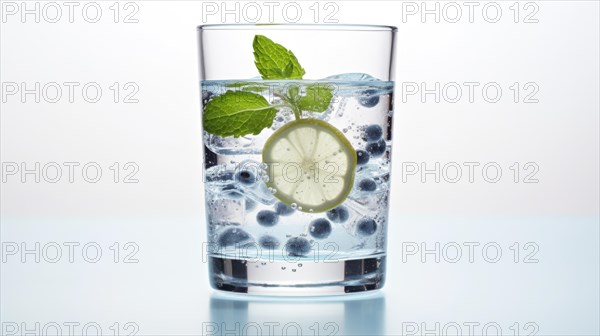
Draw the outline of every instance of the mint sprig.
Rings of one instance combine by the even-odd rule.
[[[231,136],[237,137],[250,134],[259,134],[263,129],[271,126],[279,108],[286,107],[292,110],[296,119],[300,119],[303,111],[320,113],[326,111],[331,102],[333,95],[333,89],[330,85],[319,83],[307,85],[302,93],[298,85],[288,85],[284,91],[275,92],[275,95],[281,99],[282,103],[275,105],[270,104],[262,95],[246,91],[244,85],[240,83],[241,91],[228,91],[224,94],[214,98],[205,105],[203,114],[204,128],[206,132],[222,137]],[[305,72],[293,52],[262,35],[255,35],[253,42],[255,65],[264,80],[278,80],[301,79]]]

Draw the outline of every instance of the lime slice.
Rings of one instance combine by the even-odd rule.
[[[267,140],[263,149],[263,161],[268,167],[268,180],[267,184],[274,192],[275,197],[284,203],[304,212],[322,212],[334,208],[344,201],[352,189],[356,165],[356,152],[350,143],[340,131],[327,122],[315,119],[300,119],[286,124],[280,128]]]

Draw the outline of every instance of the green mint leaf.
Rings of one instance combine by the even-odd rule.
[[[290,61],[285,68],[283,72],[283,76],[286,78],[288,78],[293,75],[294,66],[292,62]]]
[[[263,79],[267,80],[284,79],[301,79],[306,72],[300,65],[295,55],[290,50],[262,35],[255,35],[253,42],[254,55],[255,59],[255,64]]]
[[[296,101],[295,100],[299,99],[300,88],[299,85],[294,84],[291,84],[287,85],[288,98],[292,103]]]
[[[306,94],[298,99],[298,108],[303,111],[314,112],[323,112],[327,110],[333,97],[333,87],[329,85],[320,83],[311,84],[306,87]]]
[[[265,128],[270,127],[278,110],[270,106],[268,102],[263,96],[249,92],[241,91],[227,91],[225,94],[215,97],[205,105],[203,116],[203,125],[206,132],[222,137],[231,136],[237,137],[250,134],[257,135]]]

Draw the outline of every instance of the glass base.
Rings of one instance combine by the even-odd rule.
[[[295,261],[244,260],[215,257],[209,257],[211,287],[218,290],[236,293],[283,296],[313,296],[336,295],[376,290],[383,287],[385,279],[385,255],[361,259],[343,260],[332,262],[315,262],[311,259]]]

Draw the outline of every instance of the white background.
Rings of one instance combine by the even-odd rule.
[[[486,323],[497,322],[505,336],[515,334],[510,328],[518,321],[519,334],[528,334],[525,323],[534,323],[538,335],[599,334],[599,56],[599,3],[595,1],[565,2],[556,1],[514,2],[479,2],[471,19],[464,2],[457,2],[463,14],[456,24],[452,5],[440,1],[440,18],[410,11],[421,2],[332,2],[316,16],[312,1],[287,5],[302,8],[301,24],[327,21],[398,26],[393,151],[394,171],[389,231],[388,281],[380,295],[356,301],[286,302],[255,299],[235,303],[210,293],[201,247],[205,237],[202,185],[200,108],[196,25],[208,23],[245,23],[244,2],[226,2],[229,9],[240,6],[239,19],[230,13],[223,20],[221,2],[165,1],[138,1],[129,3],[95,2],[102,12],[95,24],[93,7],[84,16],[81,10],[88,2],[76,2],[71,23],[67,6],[57,1],[63,16],[54,24],[55,11],[45,2],[27,2],[28,9],[40,5],[39,23],[33,13],[21,18],[20,2],[2,1],[0,44],[2,189],[1,194],[1,234],[2,246],[0,316],[6,334],[12,326],[33,328],[58,323],[66,334],[65,322],[78,321],[77,334],[86,323],[97,322],[106,336],[114,334],[109,327],[119,321],[119,334],[127,334],[123,324],[134,322],[140,335],[169,334],[201,334],[210,322],[226,321],[226,328],[235,328],[235,323],[300,322],[304,334],[314,334],[309,327],[320,322],[320,334],[328,334],[322,326],[329,321],[339,326],[338,334],[410,334],[413,326],[432,328],[459,324],[467,336],[466,322],[479,323],[477,334]],[[402,95],[414,83],[432,88],[436,84],[479,82],[471,103],[464,85],[461,100],[452,104],[442,95],[438,104],[432,95]],[[66,85],[58,102],[36,101],[34,95],[7,94],[14,83],[31,89],[36,84],[79,82],[70,103]],[[433,169],[436,162],[463,164],[462,179],[452,184],[443,175],[437,184],[432,174],[403,176],[403,168],[413,163]],[[408,255],[403,248],[412,243],[432,249],[437,241],[442,248],[453,242],[463,246],[460,262],[435,261],[433,255]],[[8,166],[32,169],[55,161],[63,168],[60,182],[48,183],[42,173],[38,184],[33,174],[6,175]],[[22,253],[22,245],[33,250],[36,242],[61,244],[63,256],[57,264]],[[80,89],[90,81],[102,87],[102,96],[96,104],[85,101]],[[99,263],[85,261],[81,254],[82,246],[92,241],[103,249]],[[97,184],[82,178],[81,166],[93,161],[103,169]],[[499,182],[485,181],[480,167],[493,161],[503,169]],[[480,89],[487,83],[497,83],[503,93],[498,103],[487,102]],[[499,262],[485,260],[480,248],[491,241],[503,248]],[[293,11],[281,12],[287,2],[276,2],[273,22],[285,23],[294,18]],[[138,183],[123,183],[126,162],[136,163]],[[127,82],[138,88],[137,103],[123,103]],[[528,161],[539,168],[535,183],[523,183]],[[480,243],[472,263],[468,259],[465,242]],[[478,162],[473,183],[469,183],[465,162]],[[68,261],[66,242],[79,243],[72,263]],[[72,184],[64,162],[78,162]],[[263,10],[261,24],[270,22],[265,2],[255,2]],[[532,103],[522,102],[533,86],[539,88]],[[520,100],[515,104],[512,84],[520,82]],[[119,102],[114,102],[113,82],[121,83]],[[119,162],[120,182],[114,183],[113,163]],[[513,163],[520,163],[519,183],[514,182]],[[137,263],[124,263],[125,256],[133,252]],[[513,245],[519,241],[520,253],[515,263]],[[15,244],[20,248],[15,256],[5,250]],[[538,262],[523,263],[531,251]],[[493,22],[496,6],[502,10],[497,22]]]

